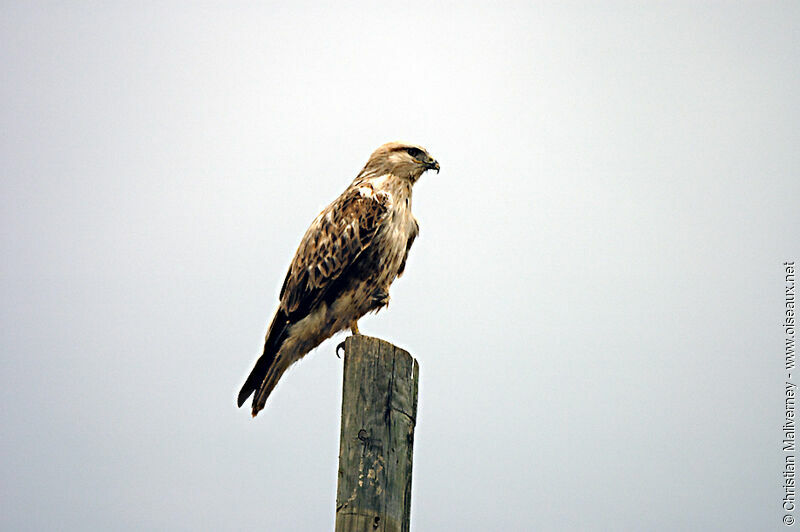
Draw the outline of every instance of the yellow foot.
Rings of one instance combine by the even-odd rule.
[[[349,326],[351,330],[353,335],[359,335],[360,333],[357,324],[357,320],[352,322]],[[337,345],[336,349],[336,353],[337,357],[341,358],[340,353],[340,349],[344,354],[344,349],[345,341],[343,341]]]

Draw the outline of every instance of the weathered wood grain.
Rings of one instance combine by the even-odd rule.
[[[345,351],[342,414],[335,531],[340,532],[408,532],[410,524],[410,514],[413,444],[416,419],[419,369],[417,361],[407,352],[383,340],[361,335],[347,337],[344,346]]]

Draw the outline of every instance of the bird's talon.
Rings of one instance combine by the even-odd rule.
[[[340,348],[344,354],[345,348],[345,341],[342,341],[342,342],[338,344],[335,351],[336,353],[337,358],[341,358],[341,356],[339,353]]]

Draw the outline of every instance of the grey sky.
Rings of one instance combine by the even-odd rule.
[[[303,5],[198,3],[143,7],[134,3],[6,2],[0,10],[0,176],[0,281],[2,288],[0,355],[0,529],[326,530],[333,524],[342,366],[329,340],[287,374],[256,421],[234,405],[235,394],[258,354],[289,260],[312,217],[348,184],[378,145],[397,138],[424,145],[442,164],[441,174],[426,175],[415,188],[414,211],[422,226],[404,277],[394,284],[390,308],[361,322],[362,332],[392,341],[418,357],[421,375],[412,512],[414,530],[779,530],[782,513],[782,261],[800,258],[800,128],[800,3],[696,3],[386,4]]]

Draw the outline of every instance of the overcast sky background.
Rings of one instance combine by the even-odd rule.
[[[414,455],[412,528],[416,530],[781,530],[783,396],[782,261],[800,258],[800,102],[800,2],[641,3],[375,4],[175,3],[160,7],[136,3],[4,2],[0,12],[1,329],[0,348],[0,529],[327,530],[334,522],[342,363],[333,353],[341,335],[323,344],[286,375],[257,420],[233,401],[259,351],[288,264],[310,220],[350,182],[376,147],[395,138],[422,144],[441,162],[442,173],[427,175],[415,186],[414,211],[422,226],[404,277],[393,285],[389,310],[361,321],[361,330],[407,348],[420,362],[419,412]]]

